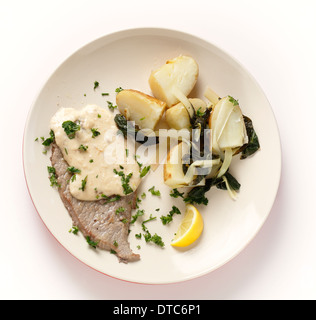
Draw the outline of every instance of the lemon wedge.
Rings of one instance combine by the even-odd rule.
[[[185,247],[191,244],[197,240],[200,236],[203,230],[204,223],[202,216],[198,210],[192,205],[188,204],[186,207],[185,215],[178,229],[174,238],[171,243],[172,246],[179,247]]]

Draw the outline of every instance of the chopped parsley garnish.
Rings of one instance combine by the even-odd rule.
[[[109,197],[104,194],[101,194],[101,197],[106,200],[105,204],[106,203],[114,202],[120,200],[121,196],[120,195],[116,195],[112,197]]]
[[[173,215],[176,214],[181,214],[180,210],[175,206],[172,206],[172,209],[167,216],[161,216],[160,218],[163,224],[165,225],[169,223],[173,220]]]
[[[91,127],[92,137],[93,138],[94,138],[100,135],[100,132],[98,131],[96,130],[98,129],[92,128]]]
[[[57,181],[57,177],[56,172],[54,167],[48,166],[47,168],[49,175],[49,179],[51,183],[51,186],[54,187],[55,187],[59,188],[60,186],[60,185]]]
[[[117,254],[117,252],[115,250],[111,249],[110,252],[112,254]]]
[[[87,180],[87,176],[82,180],[81,185],[82,186],[78,189],[84,191],[86,186]]]
[[[146,242],[152,242],[159,246],[164,247],[165,245],[163,241],[162,240],[161,236],[157,235],[157,233],[156,233],[152,236],[148,230],[146,231],[148,233],[144,234],[144,237]]]
[[[180,197],[179,196],[183,198],[184,193],[185,192],[181,193],[176,189],[174,189],[170,192],[170,196],[176,198]]]
[[[141,196],[142,199],[146,198],[146,193],[144,191]]]
[[[201,111],[201,107],[196,111],[196,115],[199,117],[203,117],[205,114],[206,113]]]
[[[155,190],[155,186],[154,186],[149,189],[147,190],[150,191],[152,195],[156,196],[160,196],[161,195],[159,190]]]
[[[144,210],[137,210],[136,214],[132,216],[132,219],[130,223],[132,224],[136,222],[137,218],[144,215]]]
[[[125,212],[126,209],[123,207],[119,207],[118,210],[117,208],[115,213],[118,214],[124,212]]]
[[[101,114],[96,115],[99,117],[97,118],[101,118]]]
[[[142,222],[142,228],[144,232],[147,232],[144,234],[143,235],[146,242],[152,242],[159,246],[164,247],[165,245],[163,241],[162,240],[161,236],[157,235],[157,233],[156,233],[152,236],[148,229],[145,225],[145,223],[156,219],[156,217],[152,217],[152,215],[150,215],[150,218]]]
[[[42,142],[42,145],[46,146],[50,146],[51,143],[53,143],[55,138],[54,133],[51,129],[50,131],[50,137],[46,139]]]
[[[118,247],[118,244],[116,240],[113,242],[113,245],[116,247]]]
[[[85,146],[81,144],[79,148],[78,149],[82,151],[87,151],[88,147],[89,146]]]
[[[110,94],[108,93],[101,93],[102,96],[108,96]]]
[[[98,86],[99,88],[99,83],[100,82],[96,81],[94,83],[94,91]]]
[[[125,149],[126,153],[126,157],[128,157],[129,151],[129,149]]]
[[[139,234],[135,234],[135,236],[137,239],[141,239],[142,234],[140,232]]]
[[[72,173],[81,173],[81,170],[76,168],[72,166],[73,167],[68,167],[67,170]]]
[[[92,163],[95,161],[92,159],[90,159],[89,162]]]
[[[69,120],[62,123],[62,126],[69,139],[73,139],[75,136],[76,132],[80,130],[80,127],[79,122],[74,122]]]
[[[141,178],[145,176],[149,171],[151,167],[152,166],[148,166],[146,167],[145,167],[141,170],[140,175]]]
[[[142,228],[145,232],[147,230],[147,226],[146,228],[145,223],[147,223],[148,222],[156,219],[156,217],[153,217],[151,214],[149,218],[149,219],[146,220],[142,222]]]
[[[129,221],[125,218],[120,221],[125,224],[126,223]]]
[[[109,101],[107,101],[108,107],[110,110],[114,110],[114,109],[118,107],[115,105],[113,105],[113,103]]]
[[[238,100],[237,100],[230,96],[228,96],[230,102],[233,103],[233,106],[239,105],[239,104]]]
[[[131,176],[132,178],[132,173],[129,173],[126,177],[123,171],[118,171],[115,169],[114,168],[113,172],[118,175],[121,176],[121,181],[123,189],[123,191],[125,195],[129,194],[133,192],[133,190],[130,186],[129,183]]]
[[[140,121],[144,120],[145,118],[146,117],[142,117],[141,119],[140,117]]]
[[[121,87],[119,87],[115,89],[115,92],[118,93],[122,91],[123,90],[125,90]]]
[[[92,241],[90,238],[90,236],[86,236],[86,240],[87,242],[91,247],[96,248],[97,245],[99,241]]]
[[[69,233],[77,234],[79,232],[79,228],[76,226],[72,226],[72,227],[69,231]]]

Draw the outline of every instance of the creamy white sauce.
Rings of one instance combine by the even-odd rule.
[[[70,192],[76,198],[80,200],[91,201],[101,199],[103,195],[108,196],[117,195],[124,196],[126,195],[122,186],[122,177],[114,173],[114,170],[124,173],[125,177],[132,173],[128,185],[135,191],[140,182],[139,166],[135,160],[135,146],[130,140],[126,140],[121,134],[117,134],[118,130],[114,120],[114,113],[104,108],[94,105],[88,105],[80,110],[72,108],[61,108],[57,112],[51,119],[50,126],[55,135],[55,140],[69,166],[80,170],[81,172],[75,174],[75,178],[69,181]],[[70,139],[61,124],[66,121],[77,122],[80,126],[80,130],[76,131],[74,139]],[[94,137],[91,129],[96,129],[100,134]],[[79,149],[81,145],[87,147],[86,151]],[[84,188],[82,188],[85,177],[86,181]]]

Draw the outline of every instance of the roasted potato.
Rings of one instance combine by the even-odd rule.
[[[139,91],[130,89],[126,89],[119,92],[116,97],[116,102],[118,109],[127,119],[135,122],[141,129],[145,129],[145,128],[153,130],[164,113],[166,107],[166,103],[146,94]]]
[[[179,102],[179,100],[173,92],[174,88],[177,88],[183,95],[187,96],[191,92],[195,85],[198,77],[199,72],[199,68],[197,62],[193,58],[188,56],[181,55],[166,62],[166,64],[157,69],[152,72],[149,78],[149,84],[153,94],[157,99],[164,101],[167,105],[169,107]]]
[[[168,124],[170,128],[173,128],[177,130],[180,130],[184,128],[188,129],[191,127],[189,114],[183,103],[179,102],[179,103],[167,109],[165,115],[167,124]],[[190,98],[189,100],[193,106],[195,110],[195,111],[199,110],[202,112],[204,112],[206,108],[206,103],[202,100],[198,98]]]

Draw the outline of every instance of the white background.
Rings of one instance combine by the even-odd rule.
[[[1,147],[0,186],[1,204],[0,261],[0,299],[7,299],[316,299],[316,218],[315,133],[316,115],[316,2],[312,0],[218,1],[209,0],[111,1],[60,0],[48,1],[0,1],[0,84],[1,92],[0,143]],[[31,105],[45,81],[64,59],[85,44],[108,33],[134,27],[161,27],[175,29],[199,36],[220,47],[240,61],[258,81],[269,100],[278,123],[281,137],[283,158],[280,188],[272,210],[266,222],[254,240],[233,260],[213,272],[199,278],[182,283],[163,285],[141,285],[116,280],[91,269],[68,253],[47,230],[33,206],[26,187],[22,162],[22,142],[25,122]]]

